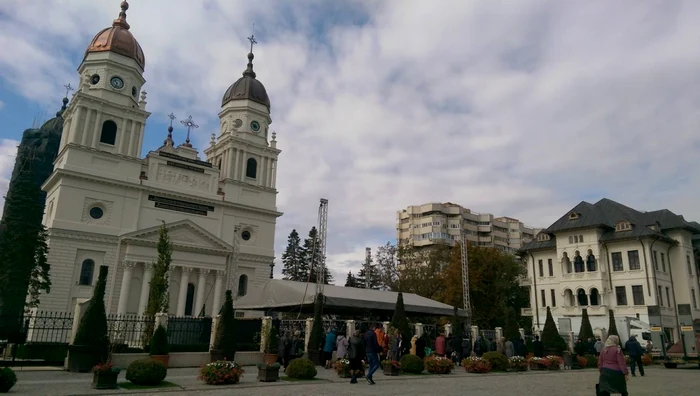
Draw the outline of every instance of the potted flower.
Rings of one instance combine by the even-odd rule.
[[[581,369],[583,369],[587,367],[588,365],[588,360],[586,357],[579,355],[577,355],[577,359],[578,367]]]
[[[235,315],[232,300],[232,294],[231,290],[226,290],[225,301],[216,327],[213,347],[210,351],[210,356],[211,362],[217,362],[226,360],[232,362],[235,356],[236,350]]]
[[[98,279],[94,288],[92,298],[87,302],[83,316],[80,318],[78,328],[72,345],[69,346],[68,361],[68,370],[72,372],[89,372],[97,363],[106,361],[108,357],[109,342],[107,321],[104,300],[106,281],[108,270],[108,266],[101,266]]]
[[[400,372],[400,364],[399,362],[395,360],[390,360],[388,359],[381,362],[383,370],[384,375],[391,376],[398,376]]]
[[[12,369],[8,367],[0,368],[0,393],[8,393],[11,388],[16,384],[17,380],[16,375]]]
[[[474,356],[463,359],[462,364],[466,372],[473,373],[487,373],[491,371],[491,366],[489,362],[482,358],[477,356]]]
[[[449,374],[455,366],[452,360],[444,357],[436,356],[430,356],[425,358],[424,364],[427,372],[434,374]]]
[[[548,361],[547,369],[550,370],[559,370],[562,363],[563,363],[563,359],[561,357],[554,355],[549,355],[544,358]]]
[[[278,361],[278,331],[276,327],[272,326],[265,326],[264,330],[263,328],[261,339],[265,340],[265,347],[263,356],[263,360],[265,364],[270,365]]]
[[[349,368],[350,363],[348,359],[338,359],[333,365],[333,367],[337,373],[341,378],[350,378],[351,376]]]
[[[532,370],[546,370],[549,364],[549,360],[546,359],[541,357],[533,357],[535,356],[528,358],[528,363],[531,371]]]
[[[238,383],[244,372],[241,366],[232,361],[223,360],[210,363],[207,364],[200,369],[200,374],[197,379],[201,380],[210,385],[225,385]]]
[[[167,367],[169,362],[169,346],[167,337],[167,333],[165,329],[162,325],[158,325],[158,327],[155,332],[151,340],[150,349],[150,355],[152,359],[160,361]]]
[[[528,367],[528,363],[524,357],[520,356],[513,356],[508,359],[509,364],[509,368],[513,371],[526,371]]]
[[[92,368],[93,376],[92,384],[92,388],[97,389],[117,389],[117,379],[120,373],[120,369],[116,368],[113,363],[110,362],[106,363],[100,363],[96,365]]]
[[[276,362],[271,364],[263,363],[258,363],[257,366],[258,370],[258,374],[257,379],[262,382],[276,382],[279,378],[279,372],[281,365]]]

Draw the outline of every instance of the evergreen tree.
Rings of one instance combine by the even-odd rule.
[[[308,267],[305,267],[305,263],[299,235],[294,228],[288,236],[288,244],[282,256],[282,261],[284,266],[282,271],[283,279],[295,281],[306,281],[308,272]]]
[[[324,298],[323,294],[317,294],[315,301],[313,323],[307,347],[307,352],[312,353],[310,352],[314,351],[318,352],[320,350],[323,337],[323,324],[322,319]]]
[[[158,313],[167,313],[169,308],[169,294],[168,296],[170,266],[172,259],[172,247],[166,226],[163,224],[159,230],[159,238],[157,246],[158,257],[156,262],[153,265],[153,276],[150,282],[148,304],[146,309],[145,316],[153,317]]]
[[[80,320],[74,341],[74,345],[90,346],[102,352],[109,346],[108,327],[104,299],[108,270],[108,266],[100,266],[98,279],[93,290],[93,294],[85,308],[84,315]]]
[[[551,351],[552,353],[560,355],[563,351],[568,350],[568,346],[566,342],[559,333],[551,313],[550,307],[547,307],[547,314],[541,340],[545,348]]]
[[[319,263],[323,262],[324,268],[324,272],[325,284],[330,284],[333,282],[333,278],[325,263],[325,259],[322,260],[318,245],[317,236],[318,233],[316,227],[312,227],[307,238],[304,241],[302,248],[302,265],[301,267],[306,269],[303,280],[305,281],[309,279],[311,283],[316,283],[317,278],[318,266]]]
[[[414,332],[411,328],[406,316],[402,292],[399,292],[398,294],[394,312],[390,325],[392,327],[398,330],[402,337],[402,344],[404,347],[404,349],[410,347],[410,341],[414,334]]]
[[[579,329],[578,339],[588,343],[589,338],[594,338],[594,334],[586,308],[582,309],[582,321],[580,331]]]
[[[349,271],[346,278],[346,282],[344,286],[347,287],[357,287],[357,280],[350,270]]]
[[[370,289],[378,290],[380,287],[382,282],[381,281],[379,271],[376,265],[370,260]],[[357,281],[357,288],[366,288],[366,266],[367,265],[363,264],[356,277]]]
[[[234,361],[236,350],[235,316],[235,315],[231,290],[227,290],[225,296],[225,300],[215,332],[214,344],[213,349],[222,352],[226,360]]]
[[[613,335],[615,335],[619,337],[619,334],[617,329],[616,324],[614,313],[614,311],[610,309],[609,312],[609,325],[608,336]]]

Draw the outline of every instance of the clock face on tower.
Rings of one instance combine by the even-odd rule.
[[[124,81],[119,77],[112,77],[110,81],[110,84],[113,88],[118,89],[122,89],[124,86]]]
[[[260,129],[260,124],[256,121],[252,121],[250,125],[252,130],[255,132],[258,132]]]

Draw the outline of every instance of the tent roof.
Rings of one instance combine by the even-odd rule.
[[[272,279],[266,282],[263,287],[257,287],[249,291],[247,295],[236,299],[235,308],[246,310],[282,310],[286,308],[314,305],[316,283],[310,283],[302,282]],[[350,308],[361,310],[394,311],[398,292],[374,290],[328,285],[324,285],[325,306],[331,309],[335,308],[339,309]],[[403,293],[405,311],[409,314],[450,316],[454,315],[454,308],[446,304],[410,293]],[[459,315],[465,315],[464,310],[459,310]]]

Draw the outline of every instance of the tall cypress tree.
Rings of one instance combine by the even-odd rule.
[[[108,270],[108,266],[101,266],[99,272],[99,276],[94,288],[92,297],[87,304],[85,308],[84,314],[79,323],[74,341],[74,345],[90,346],[102,351],[101,348],[106,348],[109,344],[108,329],[104,299]]]
[[[311,353],[315,353],[317,356],[320,349],[323,336],[323,324],[322,319],[324,298],[323,294],[318,294],[315,299],[314,312],[313,322],[308,344],[307,347],[307,352]]]
[[[304,260],[300,237],[297,231],[294,228],[288,236],[288,244],[282,256],[283,268],[282,272],[284,280],[301,281],[306,281],[306,276],[308,273],[308,269]]]
[[[390,326],[400,331],[402,338],[402,344],[405,348],[410,345],[410,341],[414,334],[408,321],[406,316],[403,297],[402,291],[398,293],[398,294],[394,312],[391,322]]]
[[[609,325],[608,336],[613,335],[615,335],[619,337],[619,334],[616,326],[616,322],[614,314],[614,311],[611,309],[609,309]]]
[[[563,338],[559,333],[556,326],[551,313],[550,307],[547,307],[547,314],[545,324],[542,333],[542,338],[541,340],[544,345],[544,347],[552,352],[560,355],[563,351],[568,350],[568,346],[566,342]]]
[[[157,246],[158,255],[157,260],[153,265],[153,276],[150,282],[149,289],[149,298],[145,316],[154,317],[157,313],[167,313],[169,308],[169,293],[168,295],[170,266],[172,259],[172,247],[166,226],[163,224],[159,230],[159,238]]]
[[[586,308],[582,309],[582,318],[581,327],[579,331],[578,338],[580,340],[587,342],[589,339],[594,338],[594,334]]]

